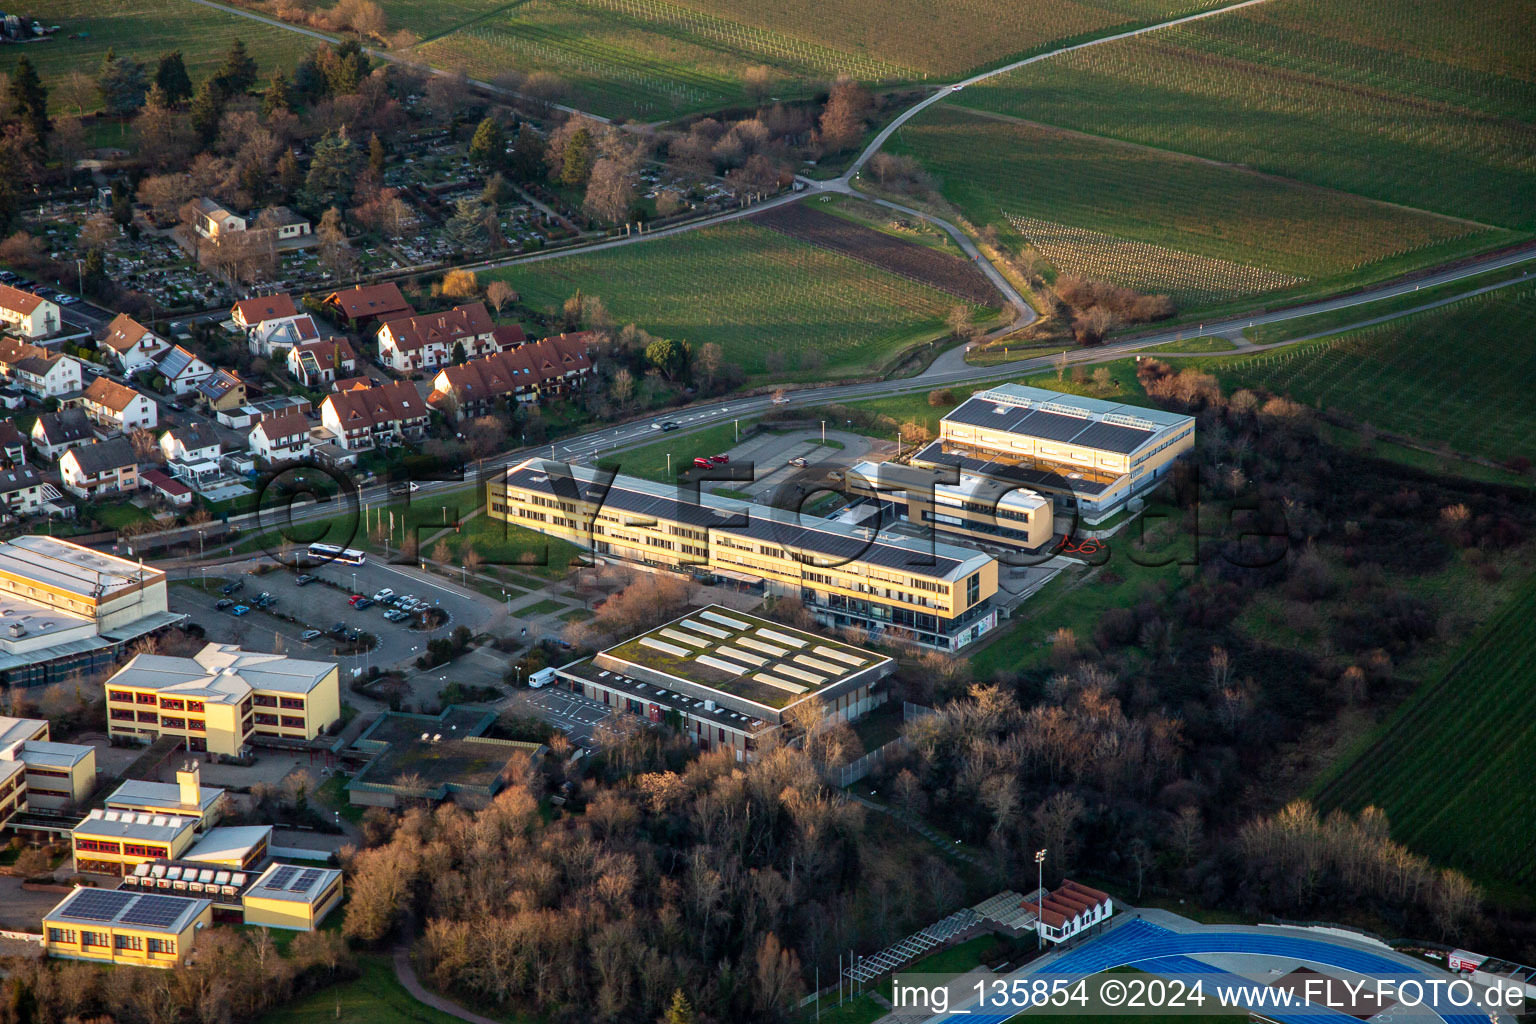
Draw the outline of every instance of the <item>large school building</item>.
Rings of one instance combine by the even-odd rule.
[[[185,961],[192,951],[197,931],[212,924],[212,904],[210,900],[84,887],[76,889],[42,918],[45,954],[49,956],[116,964],[169,968]]]
[[[50,741],[50,723],[43,719],[23,719],[0,716],[0,777],[8,778],[19,770],[24,778],[26,810],[57,810],[82,804],[96,788],[95,748],[87,745],[57,743]],[[4,823],[5,815],[0,812],[0,824]]]
[[[110,735],[149,742],[165,733],[185,739],[189,751],[236,755],[254,738],[307,742],[318,736],[340,716],[339,673],[335,664],[246,651],[227,644],[209,644],[191,658],[139,654],[105,683]]]
[[[803,519],[791,511],[621,476],[611,478],[593,469],[530,459],[508,470],[504,479],[488,484],[488,515],[580,545],[601,556],[686,572],[706,571],[765,587],[768,593],[799,598],[823,626],[858,627],[876,634],[897,630],[926,646],[948,651],[962,648],[996,625],[997,563],[991,556],[945,543],[877,535],[867,528],[825,520]]]
[[[1175,458],[1194,447],[1194,417],[1014,384],[1005,384],[975,394],[942,419],[940,437],[911,458],[913,467],[944,468],[1053,496],[1059,511],[1074,511],[1087,523],[1099,522],[1125,507],[1131,499],[1153,487],[1165,476]]]

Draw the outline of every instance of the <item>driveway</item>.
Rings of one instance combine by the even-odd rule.
[[[537,690],[521,689],[507,702],[503,710],[515,714],[531,715],[546,721],[562,731],[578,746],[591,747],[614,737],[611,720],[620,713],[601,703],[567,690],[552,688]]]
[[[884,461],[892,457],[896,449],[894,440],[884,441],[842,430],[828,429],[824,436],[831,444],[824,446],[819,443],[823,436],[820,428],[758,435],[730,449],[728,466],[751,466],[753,473],[753,482],[731,482],[705,485],[707,489],[724,488],[748,493],[757,501],[793,507],[799,498],[794,489],[797,480],[816,478],[829,469],[845,469],[863,460]],[[790,465],[791,459],[804,459],[809,465],[804,469]],[[784,501],[774,500],[782,494]]]

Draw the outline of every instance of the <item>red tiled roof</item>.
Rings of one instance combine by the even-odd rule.
[[[382,325],[381,332],[387,331],[394,340],[396,347],[403,351],[415,351],[435,342],[451,347],[456,341],[494,331],[493,322],[483,303],[476,302],[455,307],[449,310],[400,318],[388,321]]]
[[[442,369],[434,380],[434,390],[429,399],[430,404],[439,405],[449,394],[457,392],[462,401],[471,402],[490,400],[564,376],[570,372],[591,369],[589,353],[591,334],[582,332],[571,335],[563,334]]]
[[[32,293],[6,285],[0,283],[0,308],[13,310],[23,315],[29,314],[36,310],[45,300],[41,297]]]
[[[98,376],[83,393],[84,398],[118,413],[122,413],[135,398],[140,397],[140,393],[134,389],[111,380],[104,376]]]
[[[401,421],[417,420],[428,416],[428,411],[415,387],[407,382],[394,381],[368,389],[358,389],[330,394],[325,400],[334,410],[344,430],[353,430]]]
[[[273,295],[250,298],[236,302],[232,308],[232,314],[238,313],[240,319],[250,326],[268,320],[296,316],[299,311],[290,295],[285,292]]]
[[[125,313],[121,313],[108,325],[107,333],[99,343],[120,353],[131,350],[150,330]]]
[[[142,480],[150,484],[157,489],[174,496],[188,495],[192,493],[191,489],[181,482],[174,479],[159,469],[151,469],[140,474]]]
[[[526,334],[520,325],[501,325],[494,328],[493,337],[499,348],[504,349],[515,347],[527,342]]]
[[[333,293],[326,298],[325,303],[337,308],[350,319],[382,318],[412,313],[413,309],[405,300],[397,285],[389,283],[364,286]]]
[[[1111,898],[1105,893],[1067,879],[1058,888],[1047,895],[1039,905],[1026,900],[1024,906],[1034,908],[1040,918],[1048,927],[1059,928],[1071,918],[1090,910],[1094,907],[1107,902]]]
[[[339,365],[348,362],[355,362],[356,357],[349,343],[344,338],[331,338],[319,341],[309,342],[295,347],[295,352],[300,356],[307,354],[313,355],[321,370],[334,370]]]
[[[260,420],[257,425],[269,440],[297,435],[307,434],[310,428],[307,418],[301,413],[293,411],[286,411]]]

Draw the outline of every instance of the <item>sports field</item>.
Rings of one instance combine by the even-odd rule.
[[[577,290],[600,297],[619,323],[633,322],[654,335],[688,341],[696,353],[707,341],[720,344],[726,362],[740,366],[750,379],[771,375],[775,383],[875,372],[912,344],[941,334],[945,315],[958,302],[953,296],[876,269],[860,261],[739,221],[658,240],[505,268],[488,276],[505,277],[533,307],[555,309]]]
[[[1531,822],[1536,815],[1536,723],[1529,711],[1536,702],[1536,585],[1532,585],[1470,640],[1459,661],[1441,678],[1420,688],[1385,724],[1367,747],[1318,786],[1315,802],[1324,812],[1338,806],[1354,812],[1372,804],[1386,811],[1394,838],[1441,863],[1461,868],[1482,882],[1527,889],[1536,883],[1536,858],[1530,854]]]
[[[1336,284],[1440,260],[1515,237],[1508,231],[1476,228],[1468,223],[1155,150],[942,105],[924,112],[897,132],[889,149],[916,157],[940,179],[944,195],[973,221],[1045,238],[1076,255],[1061,260],[1065,268],[1102,266],[1108,259],[1115,270],[1097,270],[1135,288],[1198,294],[1283,286],[1289,279]]]
[[[48,41],[0,46],[0,72],[11,72],[21,55],[27,56],[54,94],[50,98],[50,111],[55,114],[76,112],[59,91],[60,82],[71,72],[80,72],[94,80],[107,48],[151,64],[163,52],[180,49],[195,83],[218,68],[234,39],[242,39],[264,74],[277,66],[290,70],[301,55],[319,43],[314,39],[186,0],[37,0],[26,8],[27,14],[46,25],[59,25],[62,30]],[[100,107],[101,101],[93,87],[85,95],[84,113]]]
[[[1511,228],[1536,229],[1536,64],[1530,60],[1529,41],[1536,33],[1536,7],[1522,0],[1430,5],[1384,0],[1273,0],[1235,12],[1045,60],[969,88],[955,98],[959,104],[1246,166],[1305,182]]]
[[[1225,390],[1257,385],[1310,406],[1336,409],[1378,429],[1429,444],[1444,443],[1457,451],[1502,461],[1522,455],[1536,460],[1536,416],[1528,397],[1536,372],[1536,287],[1517,285],[1386,324],[1298,345],[1269,354],[1211,361],[1204,367],[1218,376]]]

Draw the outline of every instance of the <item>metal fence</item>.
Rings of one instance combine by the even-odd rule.
[[[845,787],[861,780],[884,765],[886,760],[906,749],[908,745],[904,737],[899,737],[851,762],[827,770],[828,782],[839,787]],[[933,709],[909,702],[903,702],[903,721],[908,722],[935,713]]]

